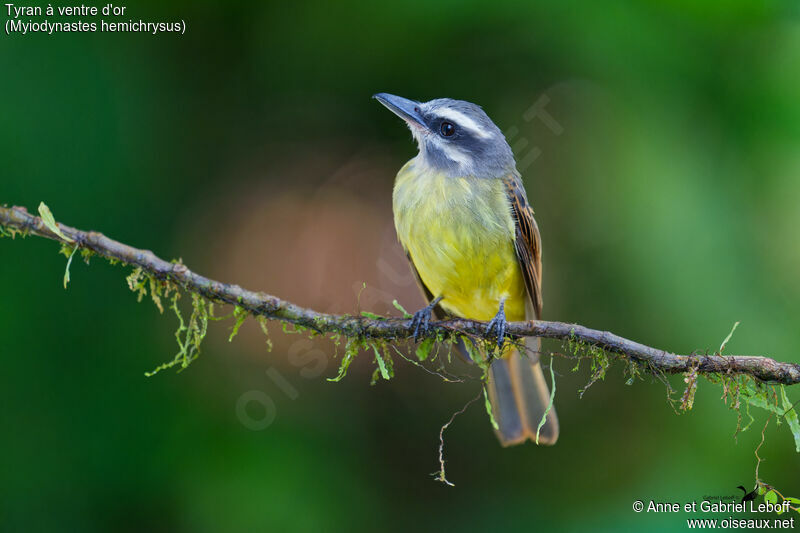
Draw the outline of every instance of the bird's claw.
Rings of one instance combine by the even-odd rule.
[[[413,328],[413,340],[416,342],[420,334],[426,335],[428,331],[433,308],[437,305],[442,298],[440,297],[434,300],[427,306],[414,313],[411,323],[411,328]]]
[[[497,341],[497,346],[501,351],[506,337],[506,332],[508,324],[504,310],[504,302],[501,302],[498,313],[495,316],[488,324],[486,330],[486,335],[491,336],[494,331]]]

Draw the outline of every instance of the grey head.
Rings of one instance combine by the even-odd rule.
[[[466,101],[443,98],[420,102],[385,93],[377,93],[373,97],[404,120],[409,127],[418,145],[420,162],[447,175],[456,177],[473,176],[483,178],[500,178],[516,172],[513,154],[501,131],[478,105]]]

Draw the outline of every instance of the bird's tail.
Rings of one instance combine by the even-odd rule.
[[[528,439],[537,442],[537,428],[546,411],[546,421],[539,431],[538,444],[552,445],[556,443],[559,433],[559,425],[554,406],[547,412],[547,408],[550,403],[550,393],[538,357],[530,358],[515,349],[503,356],[492,361],[488,383],[488,390],[493,416],[497,424],[496,433],[503,447],[523,443]]]

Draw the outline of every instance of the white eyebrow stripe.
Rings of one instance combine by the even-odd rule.
[[[439,146],[447,157],[452,161],[463,167],[467,167],[471,166],[472,162],[472,158],[468,155],[459,149],[451,145],[443,144]]]
[[[464,174],[468,175],[472,170],[474,162],[472,157],[457,147],[446,142],[434,135],[431,139],[437,149],[441,150],[444,156],[457,165]]]
[[[450,120],[454,122],[458,125],[469,129],[475,132],[479,136],[483,138],[488,138],[492,136],[492,134],[486,131],[477,123],[473,119],[461,112],[454,109],[443,107],[435,111],[435,113],[442,117]]]

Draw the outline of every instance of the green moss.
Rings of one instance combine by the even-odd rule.
[[[574,334],[574,330],[572,330],[569,338],[562,344],[566,357],[570,358],[577,359],[577,363],[572,371],[578,371],[581,360],[589,360],[591,363],[591,369],[593,374],[599,371],[601,374],[597,379],[605,378],[605,371],[610,365],[612,360],[619,356],[606,351],[602,347],[586,342],[580,340]]]
[[[590,380],[583,388],[578,391],[581,398],[588,389],[597,381],[605,379],[607,371],[612,364],[613,360],[620,356],[611,353],[596,345],[583,342],[576,339],[573,335],[566,343],[566,349],[568,356],[574,357],[578,359],[588,359],[590,362]],[[579,368],[576,365],[575,369]]]
[[[81,251],[81,256],[84,261],[89,266],[91,257],[95,256],[96,255],[94,251],[90,249],[86,248],[81,248],[80,253]]]
[[[684,411],[692,410],[697,387],[697,379],[698,377],[696,365],[692,365],[689,371],[684,374],[684,382],[687,384],[681,400],[680,409]]]
[[[177,294],[179,291],[179,287],[170,281],[160,280],[145,272],[139,267],[135,267],[131,273],[126,278],[129,289],[137,295],[137,301],[141,302],[143,297],[149,293],[154,304],[158,309],[163,315],[164,309],[162,298],[167,298],[171,294]]]
[[[638,380],[643,380],[642,372],[644,365],[640,361],[628,358],[623,373],[627,378],[625,384],[629,386],[634,384],[633,383]]]
[[[434,345],[434,339],[430,338],[426,338],[422,343],[420,343],[415,352],[416,355],[419,361],[425,361],[429,356]]]
[[[73,257],[79,248],[77,245],[62,244],[60,251],[60,253],[64,255],[68,258],[66,264],[65,271],[63,279],[64,288],[66,289],[70,280],[70,268],[72,261]]]
[[[385,344],[371,343],[371,347],[375,355],[375,360],[380,374],[383,379],[387,381],[394,377],[394,367],[392,359]]]
[[[150,372],[145,372],[146,376],[150,377],[165,369],[179,367],[179,372],[184,370],[199,356],[201,345],[207,333],[210,301],[196,294],[191,294],[192,300],[192,311],[188,321],[185,321],[178,305],[180,293],[176,291],[172,296],[170,308],[174,311],[179,323],[175,336],[179,349],[171,361],[166,362]]]
[[[0,238],[8,238],[15,239],[17,235],[23,238],[29,235],[29,231],[26,229],[20,229],[10,226],[0,225]]]
[[[234,323],[228,341],[231,343],[238,333],[240,328],[246,319],[249,315],[246,309],[238,305],[234,307],[233,315]]]
[[[796,452],[800,453],[800,420],[798,416],[796,408],[797,402],[794,403],[790,402],[786,394],[785,386],[781,385],[780,387],[783,412],[782,417],[786,420],[795,441]]]
[[[267,351],[271,352],[273,348],[273,344],[269,333],[267,325],[268,321],[267,318],[261,315],[257,315],[257,320],[263,333],[266,337]]]
[[[288,334],[298,334],[308,332],[309,328],[301,325],[287,322],[281,322],[283,333]]]
[[[358,354],[360,347],[360,343],[358,339],[348,338],[345,347],[345,352],[342,358],[339,369],[338,374],[335,378],[328,378],[327,381],[337,382],[344,378],[350,365]]]
[[[487,387],[484,383],[483,389],[484,401],[485,409],[490,420],[491,425],[495,430],[499,430],[499,427],[493,414],[492,408],[487,389]],[[538,430],[537,432],[537,439],[538,437]]]
[[[163,298],[170,298],[170,307],[173,311],[178,321],[178,327],[175,333],[178,350],[173,359],[159,366],[153,370],[144,374],[149,377],[163,370],[178,366],[180,371],[184,370],[199,356],[201,345],[207,333],[209,320],[215,320],[213,303],[202,296],[191,292],[192,310],[186,321],[178,305],[181,294],[177,285],[171,282],[159,280],[144,271],[137,266],[126,278],[129,289],[137,295],[137,301],[140,302],[149,292],[151,299],[160,312],[164,311]]]
[[[551,382],[549,402],[545,411],[537,427],[536,433],[536,437],[535,441],[538,446],[539,440],[540,431],[546,422],[546,419],[553,407],[556,390],[555,376],[553,366],[553,357],[551,356],[550,366],[549,364]]]
[[[400,311],[403,315],[404,318],[411,318],[414,316],[411,314],[395,299],[392,303],[394,307]]]

